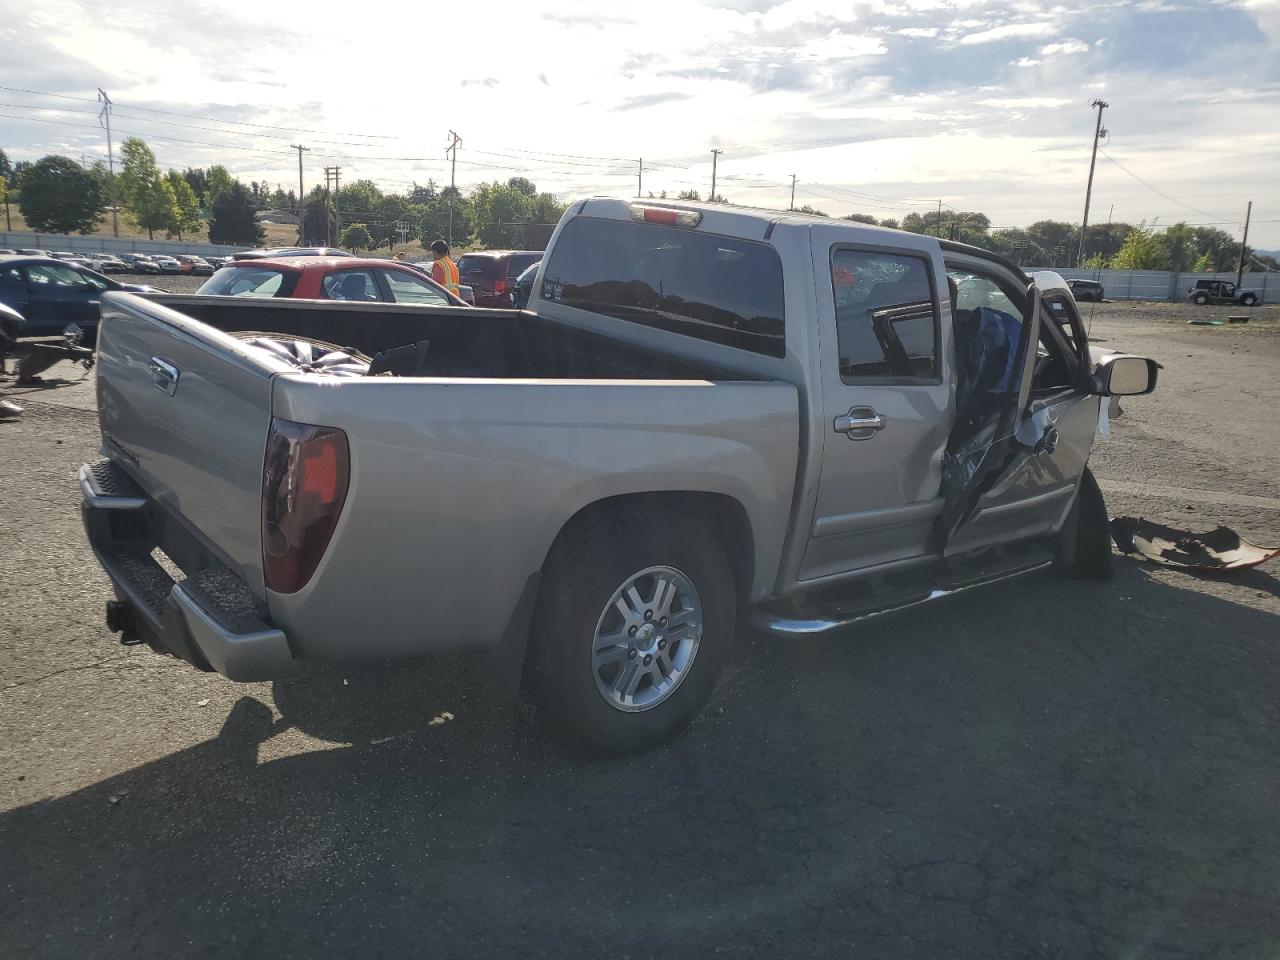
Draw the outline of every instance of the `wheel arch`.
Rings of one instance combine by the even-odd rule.
[[[736,594],[740,603],[749,602],[756,573],[755,539],[749,514],[741,502],[730,494],[689,490],[671,490],[620,494],[602,498],[583,506],[567,519],[548,548],[542,564],[577,527],[607,513],[625,507],[640,507],[682,514],[706,523],[724,551],[734,577]]]

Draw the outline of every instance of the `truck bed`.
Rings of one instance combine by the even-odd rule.
[[[146,537],[116,543],[118,523],[88,523],[100,557],[158,547],[190,579],[210,566],[231,572],[266,610],[255,636],[270,648],[270,672],[277,672],[281,651],[272,629],[287,637],[289,656],[300,659],[377,658],[491,647],[506,632],[561,529],[580,510],[620,495],[711,497],[742,516],[752,540],[737,561],[748,574],[747,596],[765,596],[775,583],[795,486],[800,409],[795,386],[694,364],[515,311],[227,300],[109,294],[103,300],[98,376],[103,451],[137,486],[149,523]],[[268,590],[263,573],[261,524],[264,451],[274,420],[341,429],[350,445],[350,484],[331,540],[309,583],[289,595]],[[333,377],[299,370],[231,335],[248,330],[327,341],[369,353],[430,339],[429,375]],[[187,617],[200,600],[180,582],[173,617]],[[256,676],[254,663],[236,664],[240,678]],[[114,578],[129,565],[103,562]]]
[[[430,341],[425,376],[466,378],[481,377],[575,379],[754,379],[742,371],[693,363],[551,321],[527,311],[295,300],[269,300],[154,294],[146,298],[226,333],[261,332],[326,342],[371,355],[426,340]]]

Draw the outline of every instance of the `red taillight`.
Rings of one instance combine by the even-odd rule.
[[[493,291],[495,295],[503,293],[508,289],[507,280],[501,278],[496,280],[495,279]]]
[[[698,211],[657,207],[640,204],[631,204],[630,208],[633,219],[642,222],[688,227],[697,227],[703,215]]]
[[[346,434],[340,429],[293,422],[273,418],[265,455],[262,494],[262,528],[264,577],[267,588],[278,593],[294,593],[306,585],[315,571],[329,543],[342,510],[349,483],[349,448]]]

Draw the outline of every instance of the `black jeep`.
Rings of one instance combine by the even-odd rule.
[[[1254,306],[1260,297],[1256,291],[1242,288],[1238,289],[1233,282],[1219,280],[1198,280],[1189,292],[1189,300],[1199,305],[1210,304],[1238,304],[1246,306]]]

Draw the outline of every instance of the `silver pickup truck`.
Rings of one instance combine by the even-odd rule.
[[[97,384],[104,460],[80,471],[88,539],[116,588],[107,623],[127,643],[143,643],[240,682],[288,676],[304,661],[393,658],[469,650],[489,676],[525,692],[550,730],[578,749],[603,755],[643,749],[677,733],[698,713],[724,665],[739,617],[779,636],[811,635],[1046,566],[1103,578],[1111,563],[1104,505],[1085,465],[1109,396],[1149,393],[1159,365],[1139,357],[1092,355],[1070,291],[1057,274],[1028,275],[982,249],[861,224],[719,205],[592,199],[575,203],[556,228],[525,311],[250,298],[107,294],[102,302]]]

